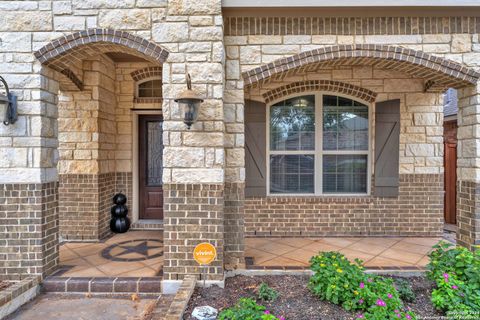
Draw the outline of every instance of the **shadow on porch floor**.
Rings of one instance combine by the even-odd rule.
[[[162,276],[163,260],[163,231],[130,231],[123,234],[117,234],[102,242],[90,243],[82,242],[84,243],[75,242],[63,243],[60,247],[60,264],[59,269],[53,276],[72,277],[149,277]]]
[[[245,240],[246,246],[245,254],[248,268],[248,261],[252,262],[249,268],[262,268],[271,269],[276,267],[287,268],[303,268],[308,267],[310,258],[322,251],[339,251],[351,260],[358,258],[364,261],[364,265],[368,268],[377,269],[388,269],[392,267],[396,269],[423,269],[428,262],[428,253],[432,250],[432,246],[439,242],[442,238],[400,238],[384,237],[344,238],[249,238]]]

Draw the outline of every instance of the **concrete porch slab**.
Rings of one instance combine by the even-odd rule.
[[[107,239],[100,242],[67,242],[60,245],[60,264],[58,270],[52,275],[66,277],[153,277],[162,276],[163,262],[163,231],[132,231],[122,234],[117,234]]]
[[[342,253],[350,260],[361,259],[367,269],[376,270],[393,270],[416,271],[423,270],[428,262],[428,254],[432,251],[432,246],[439,242],[441,238],[390,237],[370,237],[346,238],[336,237],[334,238],[249,238],[245,240],[246,246],[245,253],[247,269],[256,270],[301,270],[308,269],[310,258],[320,252],[335,251]]]

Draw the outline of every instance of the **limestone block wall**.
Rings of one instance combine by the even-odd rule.
[[[99,56],[94,60],[83,61],[82,70],[85,76],[85,90],[77,92],[64,92],[60,95],[59,112],[59,146],[60,158],[58,170],[60,174],[94,174],[112,172],[114,168],[115,132],[116,134],[115,121],[116,99],[114,94],[115,86],[115,66],[111,60],[103,56]]]

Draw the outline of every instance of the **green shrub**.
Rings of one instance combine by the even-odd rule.
[[[257,290],[257,294],[258,298],[264,301],[275,301],[277,298],[279,294],[278,293],[276,290],[268,286],[269,285],[265,283],[261,283]]]
[[[353,264],[340,253],[336,252],[325,252],[313,257],[310,261],[311,269],[315,274],[310,278],[308,286],[311,291],[322,300],[326,300],[340,305],[347,310],[363,312],[357,316],[357,319],[372,319],[376,320],[397,319],[416,319],[415,315],[411,312],[406,312],[403,307],[403,304],[398,293],[393,284],[393,279],[372,275],[366,274],[360,260],[356,259]]]
[[[432,291],[432,302],[436,308],[450,313],[477,314],[480,312],[480,250],[473,252],[463,247],[453,247],[451,243],[442,242],[434,246],[434,250],[429,255],[430,261],[427,267],[427,277],[436,283],[436,289]]]
[[[396,288],[399,294],[402,301],[408,302],[412,302],[415,300],[416,296],[411,287],[410,283],[406,280],[398,278],[394,280],[395,289]]]
[[[254,299],[248,298],[240,298],[236,305],[221,312],[219,316],[218,320],[286,320],[282,317],[278,318],[273,315],[263,306],[256,303]]]

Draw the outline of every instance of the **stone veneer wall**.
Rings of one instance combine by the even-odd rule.
[[[54,182],[49,183],[15,184],[0,184],[0,261],[0,280],[18,280],[29,274],[35,274],[43,277],[52,273],[57,266],[59,249],[58,242],[58,183]]]
[[[441,236],[443,224],[443,174],[402,174],[400,177],[399,196],[395,198],[387,198],[371,196],[357,197],[344,196],[340,197],[329,196],[319,197],[280,197],[247,198],[245,202],[245,226],[247,236],[298,236],[302,237],[323,236],[364,236],[368,235],[379,236]]]

